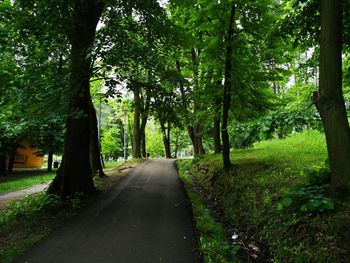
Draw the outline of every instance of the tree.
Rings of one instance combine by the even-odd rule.
[[[268,81],[272,78],[268,66],[273,57],[273,49],[268,47],[267,38],[271,33],[271,25],[276,21],[276,17],[270,12],[270,8],[276,8],[276,2],[267,0],[263,1],[203,1],[199,3],[195,1],[182,1],[172,0],[171,5],[172,15],[177,24],[185,29],[191,36],[192,49],[191,56],[184,54],[177,63],[177,71],[186,79],[190,81],[190,95],[186,94],[183,83],[180,81],[179,85],[182,90],[181,94],[191,99],[183,102],[189,108],[194,107],[191,113],[195,116],[186,118],[191,122],[189,127],[195,127],[196,123],[200,123],[199,128],[201,136],[206,135],[207,130],[215,131],[210,135],[215,144],[215,151],[220,152],[220,132],[219,127],[221,122],[221,138],[223,142],[223,157],[225,169],[230,167],[230,140],[227,128],[232,119],[244,118],[245,113],[254,109],[256,114],[265,110],[270,103],[272,96]],[[216,127],[210,130],[208,126]],[[191,138],[191,129],[188,130]],[[188,71],[192,72],[190,77]]]
[[[333,1],[322,0],[320,9],[321,19],[320,65],[319,91],[314,93],[313,100],[320,114],[324,128],[326,137],[331,173],[331,185],[332,193],[335,198],[344,199],[350,197],[350,131],[342,91],[342,7],[341,9],[342,1],[337,0]]]
[[[76,116],[69,116],[67,122],[67,128],[62,163],[59,171],[48,189],[48,193],[56,193],[63,197],[79,192],[85,194],[93,193],[94,189],[90,164],[89,148],[91,132],[90,131],[89,118],[92,101],[90,95],[91,59],[91,52],[94,40],[97,24],[104,8],[104,2],[100,1],[89,0],[87,1],[78,1],[73,4],[71,21],[67,28],[67,35],[71,45],[70,57],[71,61],[70,84],[70,94],[69,99],[70,109],[76,112]],[[65,5],[61,8],[70,8]]]
[[[234,1],[231,5],[231,11],[229,19],[227,32],[226,39],[227,44],[226,48],[225,71],[223,99],[223,108],[222,121],[221,132],[223,147],[222,151],[224,166],[225,169],[229,169],[231,165],[230,156],[230,144],[229,137],[227,129],[228,116],[231,103],[232,76],[232,63],[233,47],[232,45],[234,29],[233,26],[236,9]]]

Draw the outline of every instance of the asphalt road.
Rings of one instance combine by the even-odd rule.
[[[176,171],[174,160],[154,160],[143,163],[135,168],[115,186],[87,208],[79,215],[69,220],[29,250],[26,254],[14,261],[22,263],[68,263],[72,262],[77,263],[83,262],[96,263],[112,262],[119,263],[139,263],[170,262],[193,263],[200,262],[195,252],[196,248],[196,238],[193,228],[191,211],[189,202],[186,197]]]

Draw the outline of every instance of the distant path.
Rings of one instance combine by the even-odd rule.
[[[39,192],[40,192],[46,189],[49,185],[51,181],[40,184],[37,184],[23,189],[12,191],[1,193],[0,194],[0,207],[1,207],[7,204],[8,201],[20,198],[22,198],[25,196]]]
[[[194,231],[192,226],[190,205],[184,193],[175,168],[175,160],[155,160],[144,162],[135,168],[115,186],[80,214],[65,223],[37,244],[23,256],[14,262],[42,263],[71,263],[102,263],[106,262],[121,263],[149,263],[162,262],[195,263],[199,261],[194,252],[196,244]]]

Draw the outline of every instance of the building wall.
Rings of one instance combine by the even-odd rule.
[[[17,152],[15,157],[14,168],[41,168],[43,164],[44,158],[44,156],[37,156],[36,153],[40,150],[31,148],[29,143],[25,141],[19,143],[22,147],[17,148]]]

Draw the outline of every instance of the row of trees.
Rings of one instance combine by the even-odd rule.
[[[300,79],[297,72],[302,72],[303,81],[314,81],[315,75],[307,79],[306,75],[318,74],[317,56],[320,52],[319,91],[314,94],[313,99],[322,119],[327,139],[332,176],[333,195],[342,198],[349,192],[349,130],[342,92],[342,54],[348,59],[348,35],[346,29],[342,35],[341,26],[348,28],[349,20],[341,14],[347,11],[348,1],[305,0],[281,1],[270,0],[256,1],[230,0],[220,1],[170,0],[164,10],[156,0],[148,1],[79,0],[72,2],[62,0],[51,3],[45,1],[1,1],[0,41],[1,55],[0,69],[1,89],[4,95],[0,102],[1,112],[0,121],[8,126],[1,126],[0,165],[22,137],[34,137],[48,153],[56,150],[56,141],[60,141],[59,135],[65,133],[62,164],[48,191],[64,197],[76,192],[89,193],[94,191],[92,176],[98,171],[103,176],[97,132],[97,119],[91,96],[90,81],[104,80],[108,96],[122,96],[117,87],[122,87],[133,94],[133,120],[131,140],[134,158],[146,157],[146,127],[149,117],[153,116],[158,120],[163,139],[166,157],[171,158],[171,132],[175,127],[186,129],[195,155],[204,154],[208,144],[217,153],[222,152],[224,168],[231,169],[230,148],[232,144],[229,131],[234,123],[256,118],[281,104],[281,92],[291,74]],[[300,56],[308,53],[312,55],[302,66]]]

